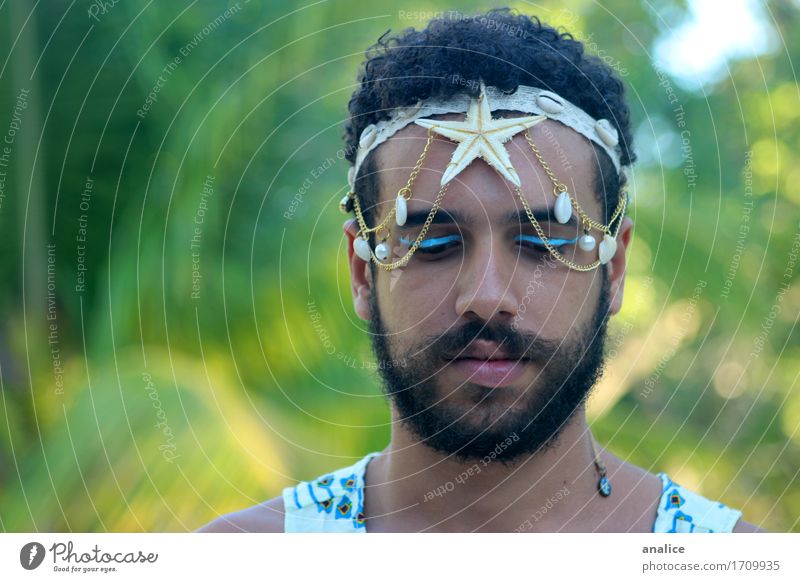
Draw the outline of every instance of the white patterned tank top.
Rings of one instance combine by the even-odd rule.
[[[303,481],[295,485],[284,488],[282,493],[285,510],[284,532],[366,533],[364,509],[364,479],[366,467],[369,461],[381,451],[376,451],[368,454],[354,464],[323,475],[311,481]],[[706,498],[679,485],[662,472],[658,474],[662,483],[662,491],[652,532],[657,533],[727,533],[732,531],[743,512]]]

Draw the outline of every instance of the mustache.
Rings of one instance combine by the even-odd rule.
[[[538,334],[521,332],[511,324],[500,322],[492,322],[472,320],[456,328],[452,328],[439,335],[429,336],[421,345],[427,346],[419,351],[427,353],[429,359],[454,359],[464,353],[473,341],[480,340],[496,342],[507,358],[515,360],[545,360],[553,356],[558,350],[562,342],[540,337]]]

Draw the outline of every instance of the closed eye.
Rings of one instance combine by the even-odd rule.
[[[532,235],[519,235],[515,237],[515,241],[519,241],[527,244],[538,250],[546,251],[547,249],[543,241],[540,237]],[[571,239],[557,238],[552,238],[548,239],[551,246],[555,247],[559,247],[570,244],[575,244],[579,238],[577,237]]]
[[[437,254],[455,246],[461,240],[461,236],[457,234],[452,234],[445,236],[428,238],[420,242],[417,252],[421,252],[424,254]],[[517,235],[514,240],[521,242],[538,250],[546,251],[547,249],[543,241],[540,237],[531,235]],[[558,238],[550,238],[549,242],[554,248],[577,243],[578,237],[570,239]],[[410,246],[414,241],[406,237],[401,236],[400,241],[404,244]]]
[[[417,252],[420,252],[424,254],[435,254],[440,253],[456,245],[461,240],[461,236],[457,234],[453,234],[445,236],[428,238],[420,242]],[[408,246],[412,245],[414,241],[406,237],[401,236],[400,241]]]

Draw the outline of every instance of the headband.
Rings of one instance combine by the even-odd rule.
[[[559,261],[576,270],[587,271],[607,262],[616,252],[616,237],[620,224],[614,232],[609,225],[623,215],[628,196],[623,193],[608,226],[593,220],[585,214],[562,182],[556,178],[526,130],[549,117],[576,131],[603,149],[624,179],[630,166],[621,164],[617,129],[606,119],[596,120],[583,110],[557,94],[535,87],[521,86],[512,94],[505,93],[494,87],[486,87],[481,80],[479,97],[475,99],[464,94],[418,101],[415,105],[394,110],[387,119],[368,126],[361,132],[355,162],[348,172],[349,193],[339,204],[344,212],[354,209],[361,229],[353,244],[356,254],[365,261],[373,260],[387,271],[405,265],[418,248],[428,230],[425,226],[401,260],[384,263],[389,256],[388,224],[393,215],[397,224],[403,226],[407,212],[407,201],[413,194],[412,187],[432,140],[433,132],[459,143],[442,175],[441,188],[426,224],[429,225],[439,206],[450,181],[477,157],[481,157],[513,185],[542,243]],[[395,207],[380,225],[369,228],[364,221],[355,191],[355,179],[364,160],[369,153],[412,122],[428,129],[428,141],[406,185],[398,193]],[[503,143],[522,131],[533,152],[554,184],[555,205],[554,214],[558,223],[565,224],[571,219],[573,209],[578,213],[584,234],[575,240],[581,250],[593,251],[596,241],[589,231],[593,228],[605,233],[598,249],[599,259],[590,265],[581,265],[563,257],[535,219],[520,189],[521,184]],[[467,113],[465,121],[425,120],[434,114]],[[491,112],[499,110],[520,111],[534,116],[491,119]],[[366,237],[372,232],[383,234],[382,241],[373,252]]]

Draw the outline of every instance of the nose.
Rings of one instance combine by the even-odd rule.
[[[520,308],[520,301],[514,290],[514,269],[520,266],[513,260],[503,261],[497,252],[493,252],[493,243],[488,243],[472,253],[459,276],[457,287],[456,310],[458,315],[467,319],[479,318],[485,321],[494,319],[509,320],[515,316]]]

